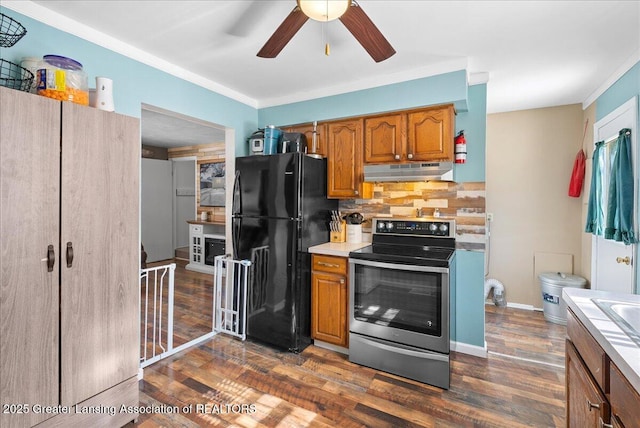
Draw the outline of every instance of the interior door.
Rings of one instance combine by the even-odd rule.
[[[0,426],[9,427],[33,426],[51,416],[44,413],[19,413],[21,403],[40,404],[44,406],[56,406],[58,402],[59,356],[58,348],[59,250],[59,236],[60,102],[0,87],[0,242],[0,396],[2,405],[18,405],[10,412],[0,411]],[[50,270],[47,263],[49,252],[51,257]]]
[[[174,195],[174,248],[187,247],[189,244],[189,225],[186,221],[195,220],[196,212],[196,189],[195,185],[196,173],[196,160],[172,160],[173,167]]]
[[[605,239],[601,236],[593,236],[592,241],[592,289],[616,292],[633,293],[635,288],[636,278],[636,260],[637,244],[631,245],[624,245],[623,243]],[[608,143],[617,138],[620,130],[624,128],[632,128],[632,157],[634,164],[635,200],[634,207],[638,206],[638,168],[637,131],[636,127],[637,119],[637,99],[635,97],[599,121],[594,126],[594,141],[604,141]],[[603,183],[604,195],[602,203],[606,206],[608,192],[610,156],[609,143],[605,147],[605,156],[603,176]],[[637,207],[634,216],[636,223],[634,228],[637,236]]]
[[[147,262],[151,262],[170,259],[174,257],[173,231],[174,226],[173,219],[173,194],[172,161],[142,158],[141,205],[141,229],[142,243],[147,253]]]
[[[110,387],[137,375],[139,356],[139,270],[140,266],[139,219],[139,169],[140,161],[139,120],[129,117],[68,103],[62,103],[62,163],[61,244],[63,248],[60,303],[61,331],[61,405],[70,405],[80,402]]]

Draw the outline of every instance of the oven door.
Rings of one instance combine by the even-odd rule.
[[[436,352],[449,353],[450,347],[449,322],[449,268],[411,265],[356,259],[349,259],[350,298],[349,323],[351,332]]]

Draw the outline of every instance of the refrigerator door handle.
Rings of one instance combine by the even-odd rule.
[[[241,214],[241,209],[242,205],[240,187],[241,186],[240,179],[240,171],[236,170],[235,175],[233,189],[233,194],[232,211],[232,215]]]
[[[241,227],[242,219],[235,217],[232,220],[232,244],[233,258],[237,260],[239,259],[239,247]]]

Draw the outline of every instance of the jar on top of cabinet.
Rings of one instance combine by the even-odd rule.
[[[44,55],[42,68],[38,69],[37,76],[37,94],[63,101],[68,101],[83,105],[89,105],[88,78],[86,72],[83,71],[82,64],[72,59],[56,55]]]

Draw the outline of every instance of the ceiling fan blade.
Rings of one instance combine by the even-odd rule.
[[[275,58],[299,30],[308,19],[308,18],[297,5],[275,31],[258,53],[256,56],[266,58]]]
[[[353,2],[347,11],[340,18],[341,21],[362,46],[376,62],[384,61],[396,53],[394,49],[371,20],[357,3]]]

